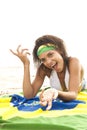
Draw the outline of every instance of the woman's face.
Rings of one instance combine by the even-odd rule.
[[[43,52],[39,57],[40,61],[47,67],[51,69],[53,69],[57,72],[59,72],[63,71],[64,66],[64,62],[62,56],[59,54],[61,53],[59,53],[55,50],[48,50],[50,51]]]

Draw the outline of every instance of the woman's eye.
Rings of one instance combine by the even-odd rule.
[[[50,53],[49,52],[48,57],[52,57],[53,55],[53,53]]]

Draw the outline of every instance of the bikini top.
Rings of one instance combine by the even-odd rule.
[[[58,90],[62,90],[61,84],[56,71],[54,70],[52,70],[50,77],[50,85],[53,89],[54,88]],[[69,72],[67,68],[66,67],[65,78],[65,84],[68,91],[69,76]]]

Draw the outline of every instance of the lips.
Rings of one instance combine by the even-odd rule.
[[[51,68],[56,70],[57,68],[57,63],[56,63],[52,65],[51,64]]]

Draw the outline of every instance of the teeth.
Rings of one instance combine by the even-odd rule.
[[[55,65],[51,65],[51,69],[52,68],[56,65],[54,64]]]

